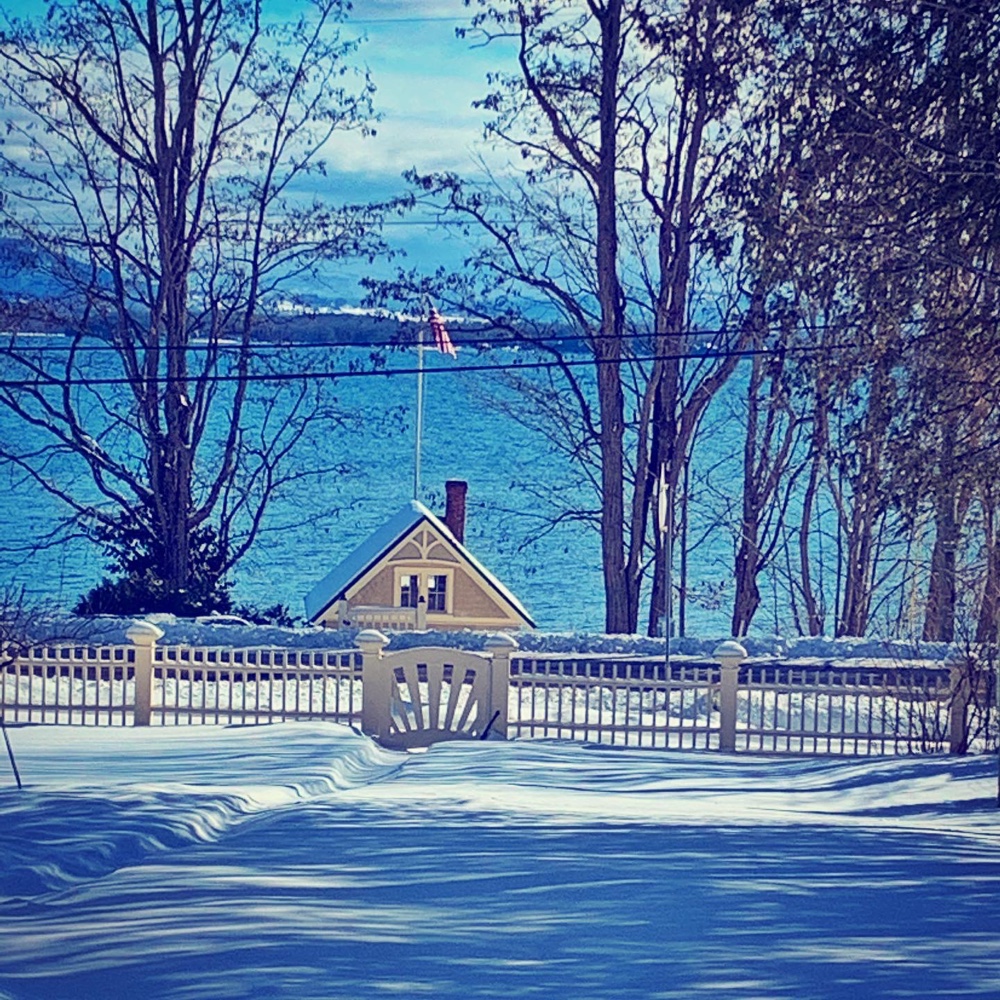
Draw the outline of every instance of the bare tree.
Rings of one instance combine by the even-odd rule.
[[[913,536],[913,525],[929,521],[934,529],[927,578],[924,638],[953,638],[961,548],[967,544],[977,459],[996,443],[990,429],[997,404],[996,324],[986,319],[997,284],[996,258],[998,105],[1000,20],[995,5],[963,0],[940,4],[895,2],[833,4],[821,0],[784,11],[787,77],[775,100],[791,94],[798,145],[786,252],[794,263],[787,273],[803,318],[816,311],[845,331],[803,371],[814,400],[812,463],[800,539],[800,582],[810,630],[817,628],[821,603],[812,584],[809,522],[822,491],[836,508],[838,556],[837,631],[861,635],[868,627],[881,587],[900,589],[899,573],[921,565],[922,552],[909,552],[905,564],[894,567],[885,545]]]
[[[760,355],[753,356],[747,391],[746,431],[744,440],[742,510],[737,541],[735,564],[735,588],[731,629],[733,636],[746,635],[761,601],[757,579],[774,556],[781,542],[789,496],[796,479],[790,467],[800,423],[789,402],[781,353],[767,361]]]
[[[651,6],[622,0],[537,4],[483,1],[472,28],[490,43],[504,38],[518,49],[518,73],[492,77],[493,91],[480,103],[489,115],[485,132],[496,148],[517,152],[521,165],[479,184],[451,175],[411,176],[420,199],[483,238],[466,263],[466,276],[403,276],[394,293],[430,290],[450,304],[511,333],[551,360],[559,376],[561,404],[536,410],[536,425],[561,436],[563,453],[583,467],[595,501],[576,508],[599,525],[608,631],[636,631],[648,572],[654,568],[648,628],[655,632],[663,616],[662,570],[666,554],[650,523],[661,468],[673,499],[705,409],[737,365],[736,349],[746,336],[737,302],[711,303],[711,278],[730,256],[735,238],[731,214],[725,210],[725,167],[736,148],[728,126],[758,51],[748,43],[759,4],[739,8],[709,0]],[[557,329],[570,334],[593,364],[581,371],[571,349],[551,335]],[[524,301],[542,306],[532,316]]]
[[[48,318],[69,334],[61,350],[38,351],[15,339],[5,350],[0,403],[23,421],[24,436],[0,446],[1,457],[65,503],[76,526],[107,548],[132,600],[176,611],[201,609],[225,597],[225,576],[257,537],[269,498],[304,474],[287,461],[329,407],[316,381],[291,380],[254,395],[255,380],[286,373],[256,359],[251,342],[255,324],[289,282],[309,277],[329,258],[378,252],[376,209],[332,206],[314,194],[326,172],[324,157],[336,132],[369,128],[371,84],[349,67],[355,45],[341,39],[337,25],[348,5],[338,0],[314,0],[288,22],[265,21],[261,0],[82,0],[72,5],[52,4],[44,21],[19,20],[8,13],[0,39],[0,102],[7,132],[0,159],[4,187],[0,226],[61,289]]]

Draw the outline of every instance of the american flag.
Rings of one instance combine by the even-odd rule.
[[[452,357],[457,359],[457,351],[447,331],[442,317],[435,307],[431,307],[429,314],[429,326],[434,338],[434,343],[437,350]]]

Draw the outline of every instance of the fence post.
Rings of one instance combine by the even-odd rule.
[[[152,678],[154,654],[154,648],[158,640],[165,634],[157,625],[144,620],[137,620],[126,630],[126,636],[134,645],[134,686],[135,692],[133,726],[149,726],[151,719],[152,697]]]
[[[740,664],[747,658],[747,650],[737,640],[725,640],[714,649],[713,656],[721,665],[720,692],[719,700],[720,724],[719,749],[725,751],[734,751],[736,746],[737,689]]]
[[[966,655],[954,650],[946,659],[945,664],[949,670],[950,685],[949,692],[949,728],[948,732],[949,752],[953,754],[965,754],[968,749],[968,728],[967,711],[971,696],[970,672],[972,652]]]
[[[361,724],[362,732],[373,737],[380,737],[388,735],[390,716],[391,691],[389,674],[382,666],[381,661],[384,647],[388,644],[389,640],[384,634],[375,629],[365,629],[358,633],[355,642],[362,652],[362,701]]]
[[[991,665],[990,680],[993,685],[994,705],[994,724],[1000,727],[1000,666],[996,658],[996,647],[992,646],[993,651],[990,655]],[[997,746],[998,767],[997,778],[997,806],[1000,810],[1000,746]],[[995,745],[1000,743],[1000,734],[994,737]],[[989,707],[987,713],[987,721],[989,721]],[[987,736],[989,736],[989,728],[987,728]],[[986,705],[989,706],[989,698]]]
[[[511,655],[520,647],[512,636],[502,633],[498,633],[487,638],[484,649],[492,656],[490,697],[488,711],[491,720],[496,715],[496,721],[490,726],[489,733],[495,733],[506,739],[509,719],[509,684]]]

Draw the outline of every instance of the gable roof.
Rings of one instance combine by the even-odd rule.
[[[313,622],[335,601],[340,599],[351,586],[387,554],[397,544],[423,521],[427,521],[429,525],[454,547],[462,558],[489,587],[500,595],[532,628],[535,624],[526,609],[508,588],[476,559],[454,536],[448,527],[419,501],[411,500],[361,543],[339,564],[330,571],[305,597],[305,609],[308,622]]]

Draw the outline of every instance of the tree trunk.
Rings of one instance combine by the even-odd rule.
[[[851,496],[847,498],[837,489],[839,533],[846,545],[843,561],[843,586],[836,629],[837,636],[862,636],[867,632],[873,594],[875,570],[873,563],[876,527],[884,514],[888,501],[885,477],[884,454],[891,418],[891,402],[894,392],[892,360],[883,353],[874,359],[867,387],[867,399],[862,425],[851,442],[856,452],[857,469],[850,477]]]
[[[798,531],[799,555],[800,590],[806,614],[806,633],[810,636],[822,636],[824,629],[824,620],[812,581],[810,540],[811,536],[811,525],[818,489],[823,454],[814,452],[811,462],[809,477],[803,496],[800,527]]]
[[[934,500],[935,539],[933,544],[922,640],[952,642],[955,637],[957,551],[959,546],[962,517],[958,511],[959,499],[956,493],[955,459],[956,418],[946,419],[942,432],[938,471],[939,478]]]
[[[735,592],[730,634],[736,637],[745,635],[762,599],[756,582],[760,564],[759,529],[762,502],[756,457],[758,443],[763,367],[762,356],[756,353],[752,359],[750,377],[747,392],[747,416],[743,454],[742,510],[734,569]]]
[[[1000,541],[997,537],[996,526],[996,509],[991,500],[983,499],[983,506],[985,570],[983,588],[979,606],[975,636],[975,643],[996,643],[998,639],[998,617],[1000,617]]]
[[[734,607],[731,622],[731,633],[735,638],[745,635],[761,602],[761,597],[757,583],[757,570],[760,552],[757,540],[757,521],[745,521],[742,527],[743,533],[735,562],[736,592],[734,598]]]
[[[847,537],[847,548],[842,607],[837,630],[837,636],[863,636],[867,630],[872,598],[872,558],[874,539],[874,522],[866,501],[860,506],[855,507],[853,521]]]
[[[601,514],[602,554],[606,603],[606,631],[610,633],[631,633],[637,629],[637,601],[625,572],[624,443],[624,402],[621,379],[622,339],[624,331],[624,303],[618,275],[617,196],[617,167],[618,85],[622,0],[610,0],[601,18],[600,147],[595,177],[597,222],[596,268],[601,319],[601,335],[594,342],[600,417],[600,443],[602,462],[602,509]]]
[[[922,637],[923,641],[937,641],[950,642],[954,640],[955,608],[955,544],[954,519],[945,511],[939,509],[935,519],[936,534],[933,547]]]

